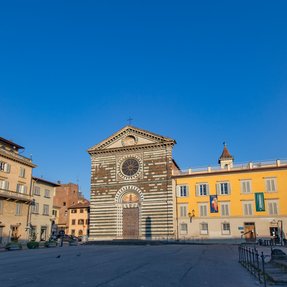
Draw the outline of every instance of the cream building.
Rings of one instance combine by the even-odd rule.
[[[48,181],[41,178],[33,177],[32,183],[33,199],[31,211],[30,221],[31,227],[31,239],[34,239],[38,241],[45,241],[49,239],[51,235],[54,221],[53,214],[53,199],[55,192],[55,188],[60,185],[49,181]]]
[[[31,193],[31,187],[32,169],[37,166],[32,163],[32,160],[21,155],[20,151],[25,149],[21,146],[3,138],[0,138],[0,244],[3,245],[12,240],[18,239],[19,241],[28,240],[29,228],[28,224],[29,216],[29,212],[32,200]]]

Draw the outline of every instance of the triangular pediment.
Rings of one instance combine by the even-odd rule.
[[[136,146],[150,145],[154,144],[175,143],[175,140],[162,136],[158,135],[154,133],[131,126],[126,126],[108,138],[96,145],[90,148],[87,152],[92,152],[98,150],[104,150],[122,148]]]

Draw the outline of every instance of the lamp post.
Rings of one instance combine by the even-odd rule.
[[[283,243],[283,221],[282,220],[278,220],[277,222],[277,226],[281,229],[280,230],[280,244],[282,247]],[[279,223],[280,223],[280,227],[279,227]]]
[[[188,216],[190,219],[190,223],[192,223],[192,218],[195,217],[195,213],[194,208],[191,213],[189,211]]]

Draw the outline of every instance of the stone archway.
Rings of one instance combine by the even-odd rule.
[[[132,186],[125,186],[119,190],[115,198],[117,207],[117,237],[124,239],[139,239],[141,235],[140,228],[141,227],[140,220],[141,208],[141,203],[143,199],[143,196],[139,188]]]

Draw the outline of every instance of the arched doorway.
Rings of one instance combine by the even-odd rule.
[[[123,195],[122,199],[123,209],[123,238],[126,239],[138,239],[139,237],[139,205],[138,207],[139,200],[139,196],[132,192],[127,192],[127,193]]]
[[[141,238],[141,205],[143,201],[143,195],[141,191],[138,187],[134,186],[125,186],[120,189],[116,195],[115,200],[117,208],[117,238],[122,239],[137,239]]]

